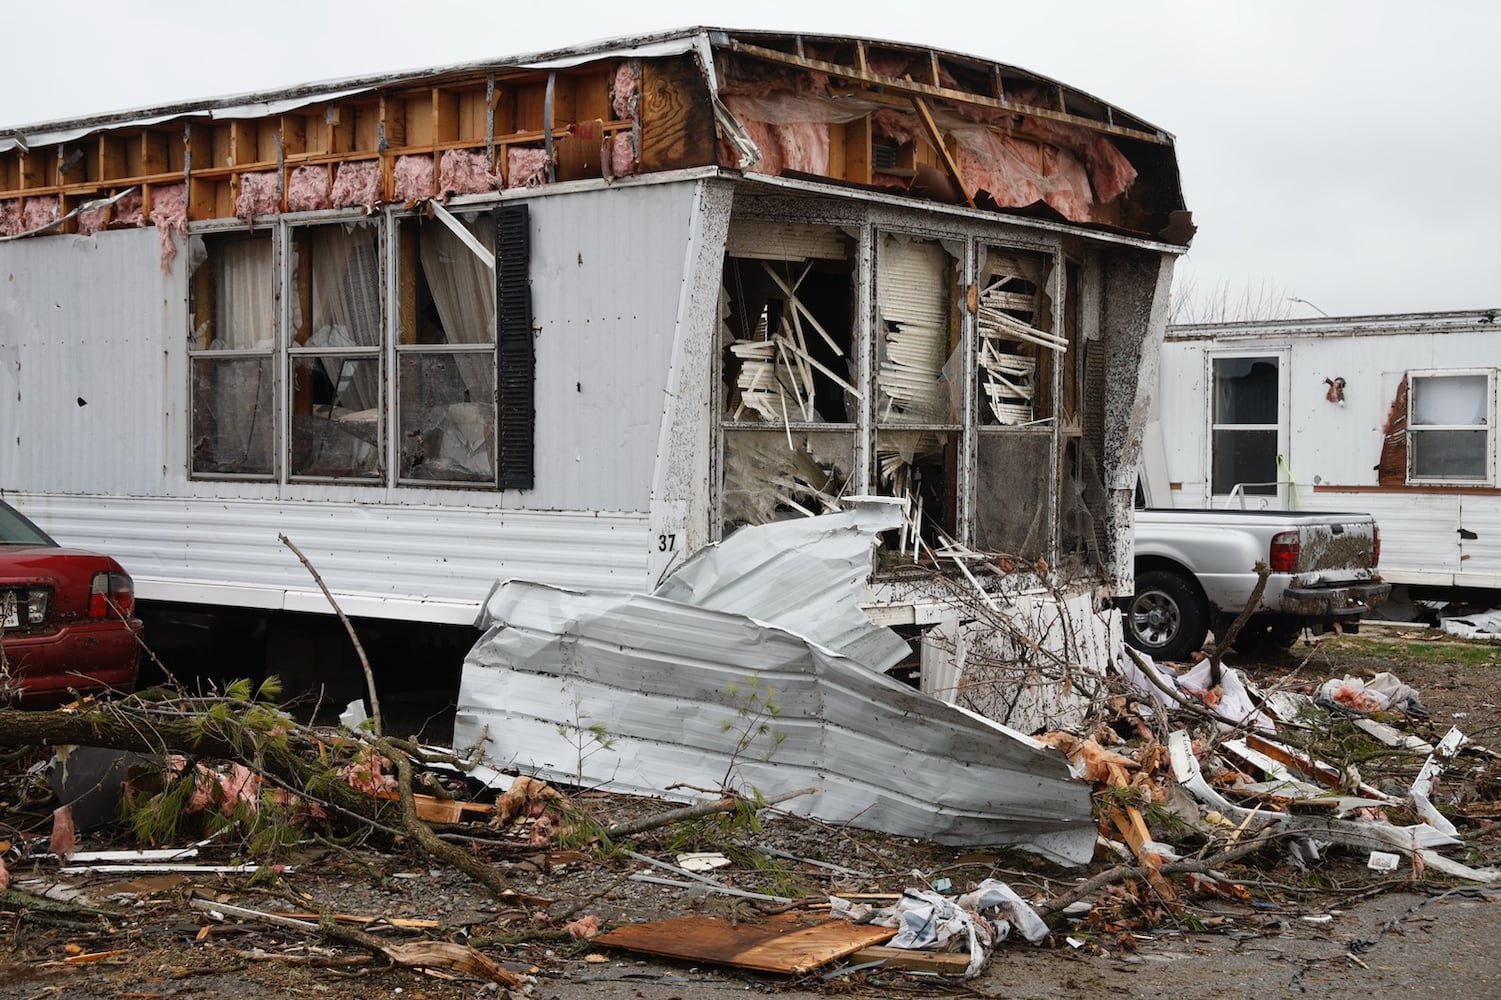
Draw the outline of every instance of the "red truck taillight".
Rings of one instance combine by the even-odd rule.
[[[1372,529],[1372,542],[1373,546],[1372,563],[1372,570],[1379,566],[1381,548],[1379,526],[1373,524]]]
[[[88,614],[91,619],[102,619],[116,616],[125,619],[132,617],[134,604],[133,580],[125,572],[109,571],[96,573],[91,581]]]
[[[1275,534],[1270,542],[1269,561],[1270,569],[1275,572],[1294,572],[1297,566],[1300,549],[1299,535],[1295,530]]]

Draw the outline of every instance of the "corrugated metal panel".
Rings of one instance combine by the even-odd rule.
[[[164,470],[183,468],[185,434],[180,423],[187,378],[181,360],[186,345],[185,255],[180,256],[171,275],[162,274],[159,234],[150,228],[100,233],[94,237],[55,236],[0,245],[0,357],[7,362],[0,369],[0,485],[7,489],[148,494],[165,493]]]
[[[700,550],[655,589],[654,595],[702,608],[733,611],[784,628],[879,670],[886,670],[911,652],[905,641],[886,628],[872,625],[858,601],[873,570],[873,548],[880,532],[900,527],[906,515],[906,503],[892,498],[851,498],[852,509],[834,514],[769,523],[733,533],[726,540]]]
[[[283,532],[304,552],[336,596],[359,595],[411,602],[454,602],[468,606],[470,621],[497,578],[542,579],[565,586],[618,590],[645,589],[648,542],[646,515],[550,513],[454,506],[445,508],[328,501],[299,502],[10,495],[9,500],[62,542],[109,552],[136,578],[140,597],[222,603],[230,592],[241,593],[233,602],[260,607],[286,607],[285,593],[316,591],[316,586],[293,553],[277,539]],[[424,619],[421,609],[392,609],[387,616]]]
[[[1062,756],[1019,734],[785,632],[727,612],[703,610],[645,595],[591,595],[514,582],[501,587],[486,606],[496,623],[466,659],[454,738],[460,744],[483,741],[489,759],[549,778],[654,795],[682,795],[681,788],[752,787],[768,798],[803,787],[817,787],[816,794],[791,799],[781,807],[826,820],[954,844],[1014,844],[1066,863],[1086,862],[1095,841],[1087,784],[1072,780]],[[607,727],[611,749],[580,753],[578,742],[595,722]],[[774,719],[764,712],[767,701],[779,708]]]

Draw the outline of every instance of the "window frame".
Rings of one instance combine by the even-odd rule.
[[[387,282],[387,297],[390,399],[387,430],[390,447],[388,463],[390,481],[397,487],[474,490],[501,492],[499,390],[500,368],[500,307],[497,277],[493,269],[490,278],[497,296],[487,343],[470,344],[451,342],[440,344],[404,343],[401,295],[403,257],[402,244],[404,223],[440,226],[446,225],[441,219],[424,216],[422,212],[392,208],[385,213],[388,250],[387,273],[395,277]],[[491,438],[489,452],[491,474],[488,480],[423,478],[404,475],[402,396],[402,360],[410,357],[482,355],[489,359],[489,369],[493,376],[491,384]],[[497,201],[475,204],[456,205],[446,210],[466,224],[476,218],[485,217],[493,233],[501,206]],[[498,248],[493,252],[497,270],[500,265]],[[420,245],[414,250],[420,268]]]
[[[188,481],[280,483],[285,470],[284,403],[282,396],[284,374],[282,345],[285,327],[283,320],[284,296],[281,279],[283,246],[279,226],[268,232],[259,232],[237,221],[232,225],[215,224],[195,226],[188,235],[189,247],[195,239],[207,246],[210,241],[247,241],[263,238],[268,241],[271,257],[271,311],[274,318],[274,326],[269,348],[213,348],[199,345],[195,319],[197,315],[194,286],[196,272],[189,266],[187,276],[189,297],[186,319],[187,434],[185,464]],[[201,398],[197,389],[196,368],[201,359],[223,362],[252,359],[268,360],[271,380],[271,459],[269,472],[241,472],[201,471],[196,467],[195,438]],[[215,275],[212,279],[217,295],[218,281]],[[220,308],[217,300],[212,308]]]
[[[1496,464],[1494,430],[1497,399],[1496,368],[1442,368],[1438,369],[1411,369],[1406,372],[1408,384],[1406,422],[1405,426],[1407,459],[1406,464],[1406,483],[1417,486],[1494,486],[1496,481]],[[1481,424],[1415,424],[1416,387],[1419,380],[1483,376],[1486,380],[1483,420]],[[1485,435],[1484,459],[1485,468],[1482,476],[1473,478],[1421,476],[1415,474],[1416,436],[1431,431],[1471,431],[1482,430]]]
[[[277,255],[281,301],[281,335],[278,341],[281,368],[285,371],[282,387],[282,446],[278,456],[285,483],[314,483],[381,488],[391,483],[389,423],[392,417],[388,347],[392,338],[392,323],[387,304],[390,273],[385,264],[389,229],[384,217],[353,216],[330,218],[283,218],[278,225],[282,251]],[[377,414],[375,422],[376,440],[373,446],[379,470],[373,475],[337,475],[293,472],[293,451],[296,445],[291,394],[295,391],[295,369],[300,358],[315,360],[324,357],[356,358],[363,362],[374,361],[377,366],[374,395]],[[300,307],[297,282],[301,265],[294,262],[297,231],[313,232],[324,227],[346,228],[352,225],[374,229],[378,319],[375,345],[325,346],[308,347],[295,342],[293,310]],[[309,285],[308,314],[302,320],[310,330],[315,289]]]

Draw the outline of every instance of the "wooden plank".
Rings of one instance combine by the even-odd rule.
[[[935,152],[941,157],[943,166],[958,189],[969,207],[975,207],[974,198],[956,162],[950,153],[942,135],[925,102],[921,97],[913,95],[911,99]]]
[[[927,950],[897,948],[886,946],[874,946],[859,950],[847,957],[852,964],[863,964],[879,961],[883,962],[886,969],[900,969],[931,972],[949,975],[962,975],[967,971],[970,960],[970,954],[959,952],[939,952]]]
[[[731,922],[722,918],[694,915],[621,927],[593,939],[594,944],[662,956],[786,974],[800,974],[895,937],[896,930],[835,919],[812,921],[797,914],[782,914],[764,920]]]
[[[868,116],[849,122],[844,129],[844,177],[854,183],[868,184],[872,183],[872,159],[870,122]]]
[[[638,161],[643,172],[713,164],[716,160],[714,121],[704,82],[696,67],[688,57],[677,59],[652,61],[643,63],[639,109],[641,144]]]

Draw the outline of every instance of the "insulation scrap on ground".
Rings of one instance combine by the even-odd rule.
[[[336,208],[361,206],[370,212],[379,200],[379,163],[375,161],[356,161],[340,163],[336,172],[331,197],[332,206]]]
[[[408,203],[430,199],[434,192],[434,174],[433,161],[431,155],[405,155],[398,157],[394,169],[394,184],[393,195],[395,200]]]
[[[239,187],[235,202],[234,212],[237,217],[250,223],[255,217],[276,214],[281,210],[280,171],[264,171],[241,174],[239,178]]]
[[[289,176],[287,188],[287,200],[288,210],[293,212],[322,210],[330,208],[332,204],[330,197],[330,173],[328,165],[302,165],[293,170]]]

